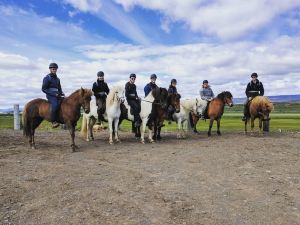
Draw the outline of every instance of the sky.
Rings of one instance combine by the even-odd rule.
[[[105,79],[110,87],[117,85],[125,85],[130,73],[137,73],[136,83],[139,96],[144,96],[143,89],[152,73],[158,74],[157,84],[162,87],[168,87],[171,79],[176,78],[178,82],[177,87],[183,98],[196,97],[204,79],[208,80],[215,94],[225,91],[230,91],[234,97],[244,97],[246,85],[250,80],[251,73],[256,72],[265,89],[265,95],[283,95],[300,94],[300,0],[210,0],[51,0],[0,0],[0,108],[10,108],[15,104],[23,105],[32,98],[45,98],[45,94],[41,91],[43,77],[49,73],[48,64],[55,61],[59,67],[57,74],[61,81],[63,90],[67,96],[80,87],[91,88],[98,71],[104,71]]]

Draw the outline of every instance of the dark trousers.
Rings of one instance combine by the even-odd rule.
[[[106,109],[106,96],[104,97],[96,97],[96,104],[98,108],[98,113],[99,115],[103,115],[105,113]]]
[[[251,100],[248,100],[248,97],[246,101],[244,104],[244,115],[245,117],[249,117],[250,116],[249,113],[249,104]]]
[[[57,97],[47,95],[47,98],[51,105],[51,120],[52,122],[56,122],[57,120],[57,112],[59,108],[59,101]]]
[[[134,121],[142,120],[140,118],[139,112],[140,114],[141,108],[139,100],[129,100],[131,99],[127,100],[128,103],[132,109],[132,112],[134,116]]]
[[[175,111],[175,108],[172,106],[170,104],[167,110],[168,114],[168,120],[171,120],[169,121],[173,120],[173,115]]]

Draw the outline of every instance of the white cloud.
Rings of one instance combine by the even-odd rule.
[[[170,21],[181,21],[187,24],[192,31],[202,33],[208,35],[215,35],[224,40],[235,39],[244,36],[250,32],[254,32],[267,25],[277,16],[294,8],[300,6],[300,1],[298,0],[272,1],[274,0],[253,0],[249,1],[239,0],[217,0],[213,1],[201,0],[190,0],[186,1],[178,0],[154,0],[150,1],[146,0],[114,0],[123,6],[125,10],[129,11],[135,7],[142,7],[148,9],[160,11],[164,16],[168,17]]]
[[[90,13],[95,16],[105,21],[125,36],[139,44],[149,44],[150,42],[149,38],[145,35],[137,22],[115,4],[113,2],[105,0],[65,0],[64,2],[70,5],[76,9],[83,12]]]
[[[89,45],[76,47],[77,53],[81,58],[60,61],[58,73],[61,80],[64,91],[68,94],[81,87],[91,87],[96,78],[96,72],[102,69],[105,73],[105,78],[110,86],[117,85],[124,85],[128,79],[129,73],[136,73],[139,95],[143,97],[143,87],[149,80],[149,75],[155,72],[158,76],[158,84],[166,88],[172,78],[176,78],[178,82],[178,89],[184,98],[198,95],[199,89],[204,79],[208,79],[215,93],[227,90],[231,91],[234,97],[243,97],[246,85],[252,72],[258,72],[260,80],[264,83],[266,95],[300,94],[300,38],[281,37],[270,42],[261,43],[249,42],[242,42],[222,44],[193,44],[173,46],[157,46],[149,47],[125,44]],[[44,97],[40,89],[43,77],[48,71],[48,65],[50,61],[48,58],[30,58],[20,55],[16,55],[0,52],[1,65],[0,74],[0,99],[6,106],[10,106],[17,101],[22,104],[34,97]],[[18,92],[18,98],[13,94],[6,95],[13,92]],[[34,71],[29,67],[34,64]],[[83,56],[88,57],[84,61]],[[20,81],[26,81],[20,85]]]

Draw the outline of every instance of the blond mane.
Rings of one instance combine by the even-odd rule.
[[[114,102],[115,93],[118,92],[122,92],[124,89],[124,87],[120,86],[114,86],[110,91],[107,97],[107,103],[110,105],[112,105]]]
[[[274,108],[273,104],[269,99],[268,97],[262,96],[258,96],[256,97],[252,100],[251,104],[254,104],[259,106],[263,108],[267,108],[270,113]]]

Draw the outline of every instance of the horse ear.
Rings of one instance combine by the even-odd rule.
[[[80,93],[81,94],[79,95],[84,96],[84,90],[81,86]]]

